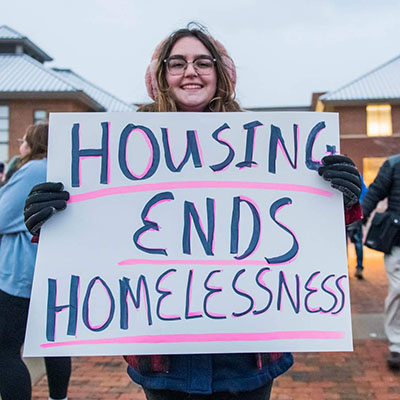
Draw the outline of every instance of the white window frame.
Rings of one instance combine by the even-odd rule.
[[[391,104],[370,104],[366,106],[367,118],[367,135],[372,137],[381,136],[391,136],[393,132],[392,129],[392,121]]]
[[[9,156],[9,106],[5,104],[0,104],[0,120],[2,121],[6,121],[6,128],[1,129],[3,128],[0,127],[0,131],[1,133],[5,133],[4,138],[4,139],[1,138],[2,134],[0,137],[0,161],[7,161]]]
[[[36,109],[38,110],[34,110],[33,114],[34,124],[35,124],[43,120],[46,120],[47,118],[47,111],[43,109]],[[44,116],[38,117],[38,113],[39,115],[40,113],[44,114]]]

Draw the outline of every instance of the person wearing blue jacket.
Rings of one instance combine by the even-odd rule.
[[[24,340],[37,248],[37,244],[31,242],[32,236],[28,231],[24,223],[24,202],[33,185],[46,180],[48,125],[46,122],[29,127],[25,135],[21,140],[20,150],[21,156],[17,169],[8,182],[0,190],[0,394],[3,400],[31,400],[31,381],[29,372],[21,357],[21,348]],[[71,367],[71,361],[69,357],[44,358],[48,377],[50,399],[66,399]]]
[[[354,276],[360,280],[364,279],[363,272],[364,267],[363,264],[363,232],[362,225],[361,221],[357,221],[347,227],[347,232],[351,242],[354,244],[356,255],[356,262],[357,262]],[[362,175],[360,175],[362,187],[361,191],[360,200],[361,205],[364,197],[368,190],[364,182]]]

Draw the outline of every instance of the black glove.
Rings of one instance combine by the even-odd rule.
[[[343,193],[345,207],[349,208],[356,204],[359,200],[362,187],[360,175],[353,162],[350,158],[340,155],[330,155],[322,158],[321,162],[323,165],[318,170],[319,175],[329,182],[333,188],[337,189]]]
[[[57,211],[63,210],[66,208],[69,197],[69,193],[63,190],[64,188],[62,183],[49,182],[36,185],[32,188],[25,202],[24,215],[25,224],[30,233],[35,236],[39,234],[41,226]]]

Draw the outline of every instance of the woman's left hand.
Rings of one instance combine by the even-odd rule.
[[[319,175],[325,180],[330,182],[331,186],[343,193],[344,203],[346,208],[349,208],[355,205],[359,200],[362,188],[360,175],[352,160],[346,156],[338,155],[330,155],[322,158],[321,162],[323,165],[318,170]]]

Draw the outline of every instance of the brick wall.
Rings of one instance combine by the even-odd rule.
[[[352,107],[335,107],[334,112],[339,112],[339,119],[340,129],[341,135],[345,135],[349,134],[356,135],[366,135],[366,106],[354,106]]]
[[[392,105],[392,125],[393,133],[395,133],[400,134],[400,105]]]
[[[49,113],[52,112],[88,112],[93,111],[80,102],[73,100],[49,99],[22,99],[20,100],[12,100],[8,102],[9,108],[9,154],[10,158],[14,155],[19,154],[19,144],[17,141],[18,138],[22,138],[28,126],[34,122],[34,110],[45,110]]]
[[[362,106],[335,106],[331,111],[339,113],[340,132],[341,138],[340,143],[341,149],[341,153],[347,155],[353,159],[360,171],[362,171],[363,163],[363,158],[370,157],[387,157],[394,154],[400,153],[400,105],[392,105],[392,121],[393,135],[389,137],[368,137],[366,131],[366,105]]]
[[[363,163],[362,160],[367,157],[387,157],[394,154],[400,153],[400,136],[382,137],[377,137],[371,138],[366,136],[359,139],[355,138],[349,138],[341,137],[340,143],[341,153],[349,156],[355,163],[360,171],[362,172]]]

